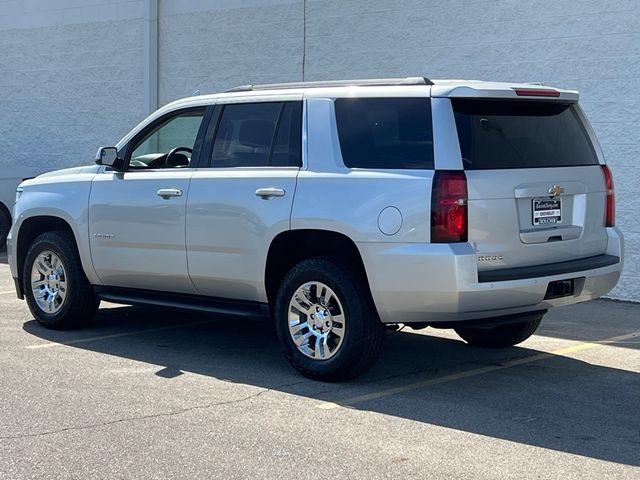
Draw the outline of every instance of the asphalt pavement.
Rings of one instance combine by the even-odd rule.
[[[93,327],[65,332],[45,330],[34,321],[25,303],[16,298],[6,259],[0,259],[0,479],[45,478],[110,479],[123,478],[274,478],[281,479],[376,478],[483,479],[487,478],[640,479],[640,304],[600,300],[554,310],[547,315],[536,335],[519,346],[500,351],[469,347],[449,330],[405,330],[388,336],[383,356],[371,371],[355,381],[339,384],[318,383],[301,377],[284,361],[271,326],[263,321],[232,320],[170,310],[103,304]]]

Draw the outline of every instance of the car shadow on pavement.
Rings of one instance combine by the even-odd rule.
[[[65,332],[46,330],[32,320],[24,324],[24,331],[47,341],[68,343],[72,347],[130,359],[158,366],[155,375],[170,380],[186,371],[226,381],[257,386],[317,400],[319,406],[356,398],[348,407],[397,417],[477,434],[623,464],[640,466],[640,373],[592,364],[564,356],[553,355],[539,360],[509,366],[508,362],[539,355],[540,351],[524,347],[496,350],[479,349],[448,338],[401,332],[389,336],[381,359],[371,371],[354,381],[338,384],[315,382],[300,376],[291,368],[281,354],[271,324],[267,322],[215,318],[191,313],[140,307],[118,307],[99,310],[96,324],[88,329]],[[456,377],[461,372],[475,371],[485,367],[497,367],[489,372]],[[439,378],[445,381],[418,388],[420,384]],[[632,331],[609,331],[609,337]],[[638,342],[623,346],[638,349]],[[330,411],[318,410],[318,414],[330,415]],[[563,328],[554,322],[551,330]],[[383,393],[396,387],[393,395]]]

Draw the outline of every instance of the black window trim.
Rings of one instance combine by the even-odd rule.
[[[280,102],[280,107],[272,135],[270,148],[269,155],[267,161],[267,166],[272,168],[272,160],[275,142],[278,134],[278,130],[280,126],[281,121],[284,110],[285,110],[286,102]]]
[[[215,105],[211,115],[200,154],[200,166],[197,168],[205,168],[214,170],[235,169],[250,169],[252,170],[264,168],[273,169],[294,169],[299,170],[303,168],[304,133],[305,124],[304,108],[304,99],[298,99],[276,100],[261,101],[257,99],[254,101],[232,102]],[[302,111],[300,129],[300,161],[298,165],[280,166],[265,165],[261,166],[216,167],[212,165],[213,161],[212,157],[214,144],[225,107],[235,105],[257,104],[270,103],[280,103],[281,106],[276,123],[271,142],[271,146],[268,160],[271,164],[274,143],[286,104],[297,102],[301,103]]]
[[[129,169],[129,165],[133,151],[139,140],[145,137],[152,131],[160,126],[167,123],[172,119],[185,113],[201,111],[203,115],[196,137],[190,163],[189,168],[198,168],[202,159],[204,136],[214,109],[212,105],[202,105],[177,109],[167,113],[156,119],[147,125],[136,134],[126,145],[124,149],[125,153],[124,158],[124,173],[143,172],[153,172],[166,171],[171,169],[147,169],[133,170]]]

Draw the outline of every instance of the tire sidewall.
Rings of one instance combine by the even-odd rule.
[[[318,260],[316,263],[335,271],[329,274],[326,268],[309,268],[303,269],[301,263],[287,274],[278,293],[275,310],[276,330],[286,357],[293,365],[307,375],[316,376],[323,376],[329,372],[336,372],[355,361],[354,352],[357,343],[363,332],[363,323],[370,320],[366,317],[367,313],[363,306],[360,295],[349,274],[340,267],[329,262]],[[341,345],[337,353],[327,360],[315,360],[305,355],[299,351],[290,334],[288,326],[289,304],[296,290],[306,282],[319,281],[330,287],[339,298],[345,318],[345,334]]]
[[[521,315],[522,321],[485,329],[477,328],[459,328],[455,329],[456,333],[468,343],[471,345],[490,348],[504,348],[514,346],[523,342],[529,338],[536,330],[540,324],[546,312],[544,313],[525,314]]]
[[[6,212],[2,206],[0,206],[0,248],[5,248],[6,242],[12,223],[10,215]]]
[[[59,326],[69,316],[74,305],[78,282],[78,278],[76,270],[75,259],[72,253],[67,251],[63,242],[56,243],[55,239],[61,235],[51,232],[38,236],[29,249],[26,256],[23,271],[23,287],[28,305],[32,313],[38,322],[45,326],[54,328]],[[31,275],[34,262],[38,255],[45,251],[50,251],[58,255],[64,267],[65,275],[67,283],[67,293],[62,308],[53,314],[41,310],[36,301],[31,286]]]

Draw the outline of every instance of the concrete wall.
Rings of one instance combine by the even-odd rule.
[[[301,80],[303,35],[303,4],[299,1],[276,0],[218,1],[199,1],[177,2],[170,0],[159,0],[159,103],[164,104],[175,99],[191,95],[194,91],[213,92],[248,83],[267,83]]]
[[[577,2],[566,0],[449,0],[443,3],[420,0],[308,0],[306,5],[300,0],[184,0],[159,0],[158,100],[160,105],[195,92],[214,92],[240,84],[301,80],[304,43],[306,80],[354,77],[424,75],[434,78],[472,78],[517,81],[537,81],[581,91],[583,105],[592,122],[616,178],[618,202],[618,223],[627,237],[627,261],[622,281],[613,293],[615,297],[640,301],[640,223],[635,217],[640,210],[640,129],[640,16],[637,12],[637,0],[584,0]],[[63,0],[56,2],[25,0],[0,2],[0,140],[4,146],[2,165],[19,164],[53,168],[87,161],[100,143],[113,143],[144,115],[143,54],[143,1]]]
[[[99,144],[112,144],[143,117],[142,1],[123,2],[90,0],[67,0],[60,2],[21,0],[17,1],[0,1],[0,144],[2,148],[0,164],[15,169],[20,167],[39,172],[91,161]]]

